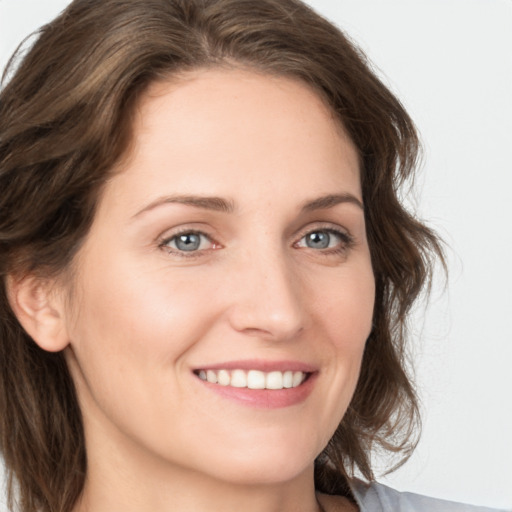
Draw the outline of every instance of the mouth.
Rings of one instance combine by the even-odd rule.
[[[284,371],[272,371],[266,372],[254,369],[247,370],[241,369],[199,369],[194,371],[194,374],[203,381],[220,386],[236,388],[244,388],[254,390],[280,390],[297,388],[310,378],[313,372],[295,371],[290,370]]]

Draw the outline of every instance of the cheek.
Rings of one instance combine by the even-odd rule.
[[[75,344],[101,344],[101,350],[116,356],[122,360],[131,356],[138,358],[139,364],[148,358],[167,359],[172,356],[169,351],[176,355],[187,348],[187,343],[200,336],[201,329],[207,329],[213,313],[209,296],[205,291],[204,280],[198,278],[192,279],[188,273],[170,273],[161,268],[149,269],[135,265],[122,265],[120,261],[114,268],[103,267],[101,272],[92,268],[83,274],[88,278],[82,280],[82,297],[78,299],[79,309],[75,326]],[[197,317],[200,310],[201,318]]]
[[[323,286],[315,286],[313,303],[315,317],[329,332],[329,338],[336,347],[352,350],[359,351],[369,335],[372,327],[373,313],[375,298],[375,285],[373,273],[369,258],[352,265],[348,265],[341,269],[337,275],[332,275],[324,281]]]
[[[144,437],[143,432],[155,432],[154,438],[162,438],[163,434],[157,427],[173,424],[175,407],[181,407],[178,390],[182,388],[179,377],[186,361],[186,354],[210,327],[215,315],[211,303],[201,289],[191,283],[187,275],[181,277],[165,272],[134,267],[130,268],[121,261],[114,267],[92,265],[83,269],[83,275],[78,288],[80,292],[75,301],[73,320],[69,329],[71,344],[71,356],[68,361],[78,392],[82,409],[89,418],[108,418],[132,435]]]
[[[323,293],[319,293],[314,312],[316,325],[323,330],[317,341],[323,344],[321,350],[326,361],[326,374],[325,411],[331,411],[324,417],[325,424],[330,426],[330,436],[334,432],[346,411],[355,390],[359,376],[366,341],[371,331],[375,296],[374,276],[369,262],[355,269],[346,267],[334,278],[324,285]]]

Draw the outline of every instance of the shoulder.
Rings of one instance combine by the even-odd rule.
[[[369,484],[356,480],[351,483],[351,489],[361,512],[498,512],[497,510],[488,508],[468,505],[433,498],[411,493],[397,491],[384,485],[373,482]]]

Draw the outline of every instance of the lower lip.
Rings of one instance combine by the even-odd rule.
[[[296,405],[306,400],[306,399],[312,391],[318,374],[315,372],[308,377],[302,384],[294,388],[286,388],[278,390],[239,388],[210,383],[196,377],[198,381],[204,385],[208,389],[216,393],[224,398],[232,400],[247,406],[265,409],[274,409],[283,408]]]

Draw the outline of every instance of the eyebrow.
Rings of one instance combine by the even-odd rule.
[[[333,207],[339,204],[348,203],[354,204],[360,208],[364,210],[363,204],[357,197],[352,194],[348,193],[343,193],[341,194],[332,194],[320,197],[313,200],[307,202],[302,205],[301,210],[305,212],[309,212],[321,209],[328,209]]]
[[[175,196],[167,196],[159,198],[149,204],[136,213],[132,218],[135,218],[146,212],[153,210],[165,204],[181,204],[197,208],[225,213],[233,213],[235,209],[234,201],[219,197],[215,197],[188,195],[177,195]],[[329,209],[339,204],[348,203],[354,204],[364,210],[362,202],[355,196],[349,193],[343,193],[341,194],[332,194],[320,197],[306,202],[301,206],[300,210],[304,212],[309,212],[321,209]]]
[[[133,218],[137,217],[144,213],[154,209],[165,204],[181,204],[198,208],[226,213],[232,213],[234,210],[234,202],[220,197],[213,197],[189,195],[179,195],[177,196],[170,196],[162,197],[152,202],[136,213]]]

